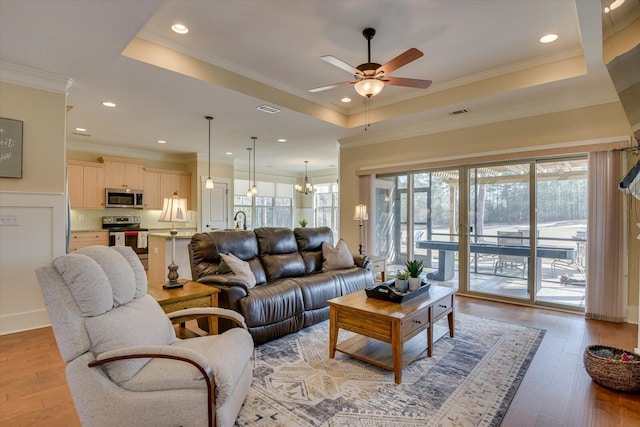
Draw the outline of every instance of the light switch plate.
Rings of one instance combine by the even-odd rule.
[[[0,216],[0,226],[18,226],[19,224],[19,216],[15,214],[3,214],[1,215]]]

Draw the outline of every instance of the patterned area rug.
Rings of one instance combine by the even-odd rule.
[[[328,321],[324,322],[256,348],[253,383],[236,423],[237,426],[368,426],[499,426],[544,335],[545,331],[457,313],[455,325],[455,339],[446,335],[434,344],[433,357],[422,356],[403,369],[402,385],[394,384],[394,373],[337,353],[335,359],[328,359]],[[341,330],[338,343],[354,334]]]

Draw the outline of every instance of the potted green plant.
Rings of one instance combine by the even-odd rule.
[[[410,260],[405,263],[406,269],[409,275],[408,284],[410,290],[415,290],[419,288],[421,284],[420,274],[423,270],[423,260]]]
[[[408,281],[409,273],[403,270],[398,270],[395,281],[395,286],[398,291],[405,292],[408,290]]]
[[[299,221],[299,225],[303,228],[304,228],[308,225],[308,221],[304,218],[303,218]]]

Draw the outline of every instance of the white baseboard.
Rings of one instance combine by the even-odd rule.
[[[41,309],[28,312],[8,314],[0,316],[0,335],[4,335],[19,332],[50,326],[50,321],[46,309]]]

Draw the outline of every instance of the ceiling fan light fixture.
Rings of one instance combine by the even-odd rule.
[[[354,84],[354,88],[359,95],[369,98],[376,95],[380,93],[384,87],[384,82],[380,80],[373,78],[366,78],[363,80],[359,81]]]

